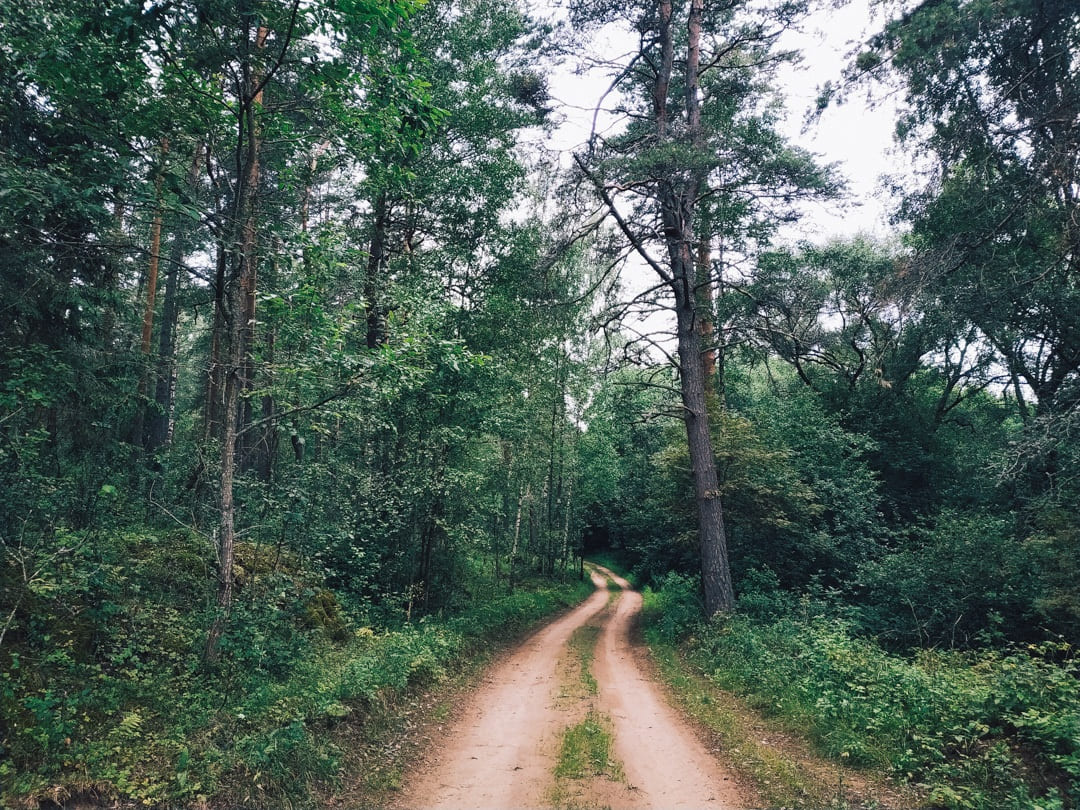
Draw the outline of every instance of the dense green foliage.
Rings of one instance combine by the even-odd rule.
[[[5,804],[85,799],[166,805],[297,803],[341,770],[328,728],[360,717],[387,691],[435,681],[459,659],[581,594],[570,581],[585,549],[619,554],[650,594],[655,632],[685,641],[707,675],[788,717],[833,756],[928,784],[943,807],[1080,807],[1076,644],[1080,644],[1080,74],[1080,11],[1068,0],[926,0],[885,21],[823,105],[879,80],[896,89],[899,140],[927,170],[896,191],[897,236],[791,244],[783,240],[804,199],[838,195],[840,180],[782,137],[776,87],[784,30],[806,12],[805,3],[573,3],[561,28],[511,0],[195,0],[74,3],[32,0],[0,6],[0,790]],[[543,69],[556,52],[590,53],[592,35],[620,30],[633,39],[628,56],[586,56],[613,81],[590,141],[562,160],[535,146],[559,120]],[[659,286],[625,294],[616,276],[645,262]],[[677,341],[645,333],[665,311],[677,321]],[[739,596],[734,613],[700,624],[732,591]],[[710,591],[692,577],[704,567],[716,575]]]
[[[1075,744],[1080,705],[1075,683],[1078,674],[1067,644],[1050,643],[964,653],[925,649],[910,657],[895,656],[865,637],[827,606],[807,599],[797,600],[773,587],[746,588],[741,599],[741,614],[719,624],[701,625],[694,582],[671,573],[658,590],[645,593],[650,624],[668,641],[689,635],[689,659],[720,686],[750,699],[751,704],[807,733],[827,753],[852,766],[884,769],[900,778],[927,785],[933,806],[956,808],[1055,808],[1074,805],[1080,796],[1080,748]]]

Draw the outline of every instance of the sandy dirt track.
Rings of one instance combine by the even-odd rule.
[[[613,719],[615,756],[622,762],[627,784],[613,796],[609,791],[584,806],[619,808],[708,808],[712,810],[735,810],[742,807],[737,788],[638,665],[630,641],[630,628],[641,606],[641,596],[630,590],[626,582],[605,569],[591,575],[598,590],[584,603],[531,636],[517,651],[490,672],[473,696],[443,749],[409,779],[394,806],[402,810],[502,810],[549,807],[554,768],[561,734],[573,721],[567,707],[558,705],[560,659],[567,654],[567,642],[574,631],[596,616],[603,626],[592,670],[599,687],[599,707]],[[608,593],[603,573],[625,589],[607,609]]]
[[[621,760],[628,782],[637,794],[635,806],[654,808],[737,808],[742,806],[737,787],[673,708],[666,702],[656,686],[638,665],[629,638],[634,618],[641,609],[642,597],[622,578],[605,569],[606,573],[623,589],[612,616],[605,624],[595,655],[593,671],[599,686],[600,708],[612,718],[615,730],[615,754]]]

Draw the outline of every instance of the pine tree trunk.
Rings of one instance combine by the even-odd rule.
[[[716,463],[711,440],[707,402],[708,380],[704,373],[700,335],[696,319],[692,284],[679,285],[683,291],[676,294],[679,363],[681,371],[681,392],[698,518],[701,569],[706,614],[710,616],[733,608],[734,602]]]
[[[230,618],[233,596],[233,577],[235,542],[235,516],[234,481],[237,464],[237,447],[240,436],[241,393],[247,382],[244,375],[250,361],[251,317],[255,292],[257,226],[255,200],[259,177],[259,141],[255,116],[261,102],[261,78],[252,74],[250,62],[243,63],[244,78],[240,109],[241,117],[237,145],[238,163],[242,168],[239,177],[233,223],[238,231],[236,262],[229,290],[229,328],[228,361],[224,370],[224,404],[220,472],[219,568],[218,611],[208,635],[205,653],[206,660],[212,664],[219,658],[219,643]],[[268,34],[267,29],[259,27],[254,47],[262,49]]]
[[[226,348],[227,325],[226,308],[226,289],[228,258],[228,251],[223,241],[219,240],[216,247],[216,267],[214,289],[214,299],[210,350],[204,418],[204,440],[208,441],[223,435],[223,411],[222,394],[224,386],[223,373],[223,353]]]
[[[715,308],[714,287],[712,276],[711,255],[708,238],[699,236],[699,242],[696,260],[696,283],[698,295],[698,320],[702,346],[702,361],[704,374],[707,382],[711,384],[717,373],[717,352],[715,343],[714,312]]]
[[[144,309],[140,347],[141,365],[137,393],[136,415],[131,428],[130,439],[131,443],[145,446],[144,435],[145,418],[147,407],[146,396],[148,384],[149,364],[160,262],[161,235],[163,223],[162,175],[160,167],[155,176],[155,212],[151,227],[151,237],[150,252],[146,276]],[[161,147],[162,157],[168,150],[167,140]]]
[[[366,344],[369,349],[374,349],[383,344],[386,340],[383,305],[381,300],[382,276],[386,261],[386,242],[389,219],[388,201],[386,191],[381,191],[375,200],[373,215],[373,227],[365,278],[364,288],[365,304],[367,308],[367,327]]]
[[[735,606],[716,464],[709,425],[708,394],[710,379],[706,372],[707,357],[702,352],[702,319],[710,317],[702,310],[698,284],[700,271],[692,247],[705,241],[694,231],[694,215],[704,180],[695,168],[672,171],[672,178],[660,181],[658,194],[670,270],[670,285],[675,299],[681,396],[697,507],[702,580],[706,615],[710,616]],[[684,85],[687,136],[694,147],[700,149],[704,147],[699,96],[699,73],[703,0],[692,0],[688,19]],[[660,3],[663,63],[664,69],[656,83],[654,98],[658,139],[666,140],[667,92],[674,63],[668,54],[673,52],[673,36],[670,24],[670,3]]]
[[[165,445],[170,441],[176,380],[176,332],[179,310],[180,269],[188,240],[183,221],[179,221],[170,248],[159,334],[154,397],[156,408],[147,428],[146,449],[151,452]],[[187,180],[187,189],[194,189],[197,182],[202,146],[197,146]]]

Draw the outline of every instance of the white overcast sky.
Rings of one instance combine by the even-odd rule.
[[[804,127],[806,113],[815,103],[820,85],[829,80],[837,81],[854,47],[881,23],[871,18],[868,0],[853,0],[841,8],[825,8],[814,14],[798,32],[789,32],[782,41],[783,47],[801,51],[802,63],[782,70],[778,86],[787,100],[788,117],[783,131],[791,140],[818,155],[823,163],[837,163],[848,182],[850,199],[842,209],[836,205],[815,205],[789,238],[820,242],[832,237],[868,233],[883,237],[891,231],[885,219],[891,203],[879,195],[880,176],[904,172],[904,166],[892,143],[894,112],[888,105],[872,110],[864,96],[852,95],[843,105],[830,107],[814,124]],[[551,82],[551,94],[558,105],[556,115],[566,116],[564,122],[547,142],[548,147],[565,152],[564,164],[572,152],[587,140],[592,123],[592,111],[611,80],[602,73],[577,75],[570,64],[555,72]],[[634,42],[610,34],[594,44],[608,58],[632,49]]]
[[[881,19],[872,19],[867,0],[854,0],[841,8],[826,8],[814,14],[802,32],[791,32],[782,44],[802,52],[802,64],[785,68],[781,74],[780,87],[787,99],[788,115],[786,133],[792,141],[817,154],[827,163],[838,163],[848,182],[851,201],[843,211],[814,210],[805,221],[806,236],[815,242],[828,235],[850,235],[861,232],[885,236],[890,230],[886,220],[891,202],[879,194],[880,176],[906,173],[904,160],[894,147],[895,107],[885,101],[874,109],[863,91],[850,94],[843,105],[832,105],[817,121],[808,127],[804,125],[806,112],[814,106],[820,85],[829,80],[836,81],[851,58],[855,48],[880,26]]]

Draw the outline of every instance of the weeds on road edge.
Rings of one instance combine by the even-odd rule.
[[[598,685],[592,673],[591,668],[595,649],[601,631],[599,626],[590,623],[579,627],[571,636],[568,645],[572,655],[577,659],[582,687],[587,695],[595,697],[598,693]]]
[[[887,652],[871,639],[858,637],[845,622],[809,605],[763,612],[760,593],[743,595],[742,612],[708,624],[701,623],[695,580],[672,573],[657,591],[645,590],[647,632],[658,649],[678,647],[694,669],[712,685],[739,696],[750,707],[783,722],[785,727],[808,738],[821,753],[846,766],[890,775],[926,791],[929,806],[961,810],[1059,810],[1080,804],[1080,670],[1071,650],[1059,644],[1030,645],[1004,652],[988,650],[965,652],[923,650],[906,657]]]
[[[622,765],[612,756],[613,734],[610,719],[596,710],[590,710],[583,721],[565,730],[562,739],[555,774],[559,779],[585,779],[593,777],[605,777],[613,781],[620,782],[624,780]]]
[[[384,708],[409,689],[436,684],[557,610],[583,600],[592,590],[591,583],[575,580],[564,583],[525,583],[513,594],[478,603],[449,618],[428,617],[392,630],[353,625],[340,613],[334,634],[310,627],[307,603],[297,600],[299,618],[284,612],[272,624],[249,618],[247,599],[235,607],[231,633],[223,642],[226,663],[208,674],[200,666],[199,616],[188,617],[168,605],[142,601],[141,625],[167,635],[168,645],[147,634],[133,638],[105,665],[80,665],[70,656],[55,663],[52,680],[33,691],[21,678],[18,649],[10,653],[10,665],[0,670],[0,714],[11,722],[0,766],[0,805],[34,807],[43,800],[63,805],[74,800],[174,807],[214,804],[292,807],[308,803],[313,787],[342,782],[343,749],[332,741],[335,728],[348,725],[359,730],[385,720]],[[286,642],[259,634],[267,626],[289,631]]]

